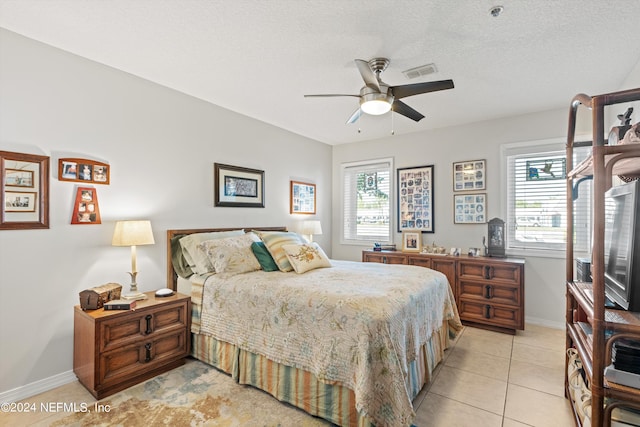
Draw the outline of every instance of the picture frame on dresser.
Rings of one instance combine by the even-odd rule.
[[[486,160],[482,159],[480,160],[473,160],[457,162],[453,162],[453,191],[463,191],[486,190]]]
[[[428,165],[426,166],[410,167],[397,169],[397,190],[398,232],[402,232],[406,230],[413,230],[422,233],[434,233],[434,165]]]
[[[0,151],[0,204],[0,230],[37,229],[49,229],[49,172],[50,158],[46,156],[4,151]]]
[[[402,252],[420,252],[422,248],[422,234],[420,230],[405,230],[402,234]]]
[[[214,206],[219,207],[265,207],[264,196],[264,171],[260,170],[217,163],[214,163]]]

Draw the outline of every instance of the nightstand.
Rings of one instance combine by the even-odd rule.
[[[168,297],[156,297],[154,292],[146,292],[147,300],[138,300],[135,309],[123,311],[115,310],[107,312],[103,309],[83,311],[79,305],[75,306],[74,321],[74,371],[81,383],[98,399],[110,395],[183,364],[190,350],[191,300],[189,296],[178,294]]]

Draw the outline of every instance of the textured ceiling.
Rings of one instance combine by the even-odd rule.
[[[475,0],[371,0],[365,1],[329,0],[0,0],[0,27],[177,90],[265,122],[331,145],[385,137],[393,130],[395,135],[564,107],[568,107],[573,95],[582,92],[592,95],[618,90],[640,59],[640,45],[637,41],[640,0],[561,0],[505,0],[501,1]],[[388,57],[392,62],[381,78],[390,85],[453,79],[456,89],[409,97],[402,100],[427,117],[417,123],[399,115],[364,116],[355,124],[344,123],[358,106],[356,97],[304,99],[303,94],[330,93],[357,94],[363,84],[353,60],[375,57]],[[439,72],[408,81],[401,71],[434,62]],[[488,11],[499,2],[505,11],[495,19]]]

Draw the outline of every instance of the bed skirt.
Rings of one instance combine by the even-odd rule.
[[[310,372],[274,362],[263,356],[243,350],[232,344],[217,340],[209,336],[198,334],[192,334],[192,356],[229,374],[240,384],[247,384],[265,391],[279,400],[299,408],[310,414],[327,420],[340,426],[352,426],[367,427],[372,426],[371,419],[357,411],[355,405],[355,395],[352,390],[340,384],[328,384],[319,380]],[[450,341],[457,331],[450,331],[446,319],[443,325],[421,349],[417,359],[410,363],[407,384],[413,401],[424,385],[430,381],[433,371],[444,355],[444,350],[450,346]]]

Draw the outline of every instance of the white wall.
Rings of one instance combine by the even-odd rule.
[[[50,230],[0,230],[0,393],[72,370],[73,336],[73,306],[78,304],[78,293],[84,289],[109,282],[119,282],[129,289],[130,249],[110,246],[114,222],[121,219],[151,219],[156,245],[138,247],[139,286],[144,292],[166,286],[165,233],[170,228],[285,225],[293,229],[304,218],[289,215],[289,179],[316,183],[318,198],[316,219],[321,219],[325,234],[315,238],[330,254],[331,219],[331,147],[229,111],[152,83],[33,41],[0,29],[0,150],[51,156],[50,197]],[[111,165],[111,185],[96,185],[102,220],[102,225],[70,225],[76,183],[57,181],[57,161],[58,157],[78,157],[105,161]],[[265,208],[213,208],[213,162],[265,170]]]

